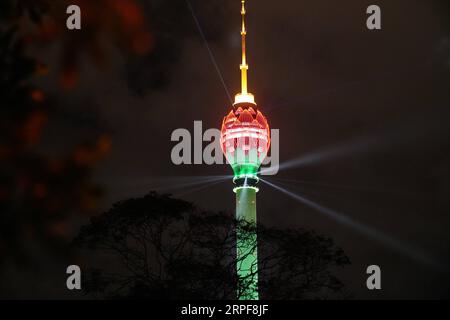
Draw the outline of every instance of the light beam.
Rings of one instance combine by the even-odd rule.
[[[350,217],[323,206],[315,202],[272,183],[264,179],[259,180],[309,207],[331,218],[341,224],[348,226],[364,235],[381,243],[387,247],[396,251],[411,259],[444,272],[446,273],[450,273],[448,266],[444,265],[430,257],[426,254],[402,242],[371,227],[356,221]]]

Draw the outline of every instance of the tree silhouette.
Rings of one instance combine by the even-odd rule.
[[[349,260],[342,250],[334,245],[332,240],[307,230],[283,230],[252,225],[242,221],[236,221],[233,217],[226,214],[199,210],[191,203],[153,192],[141,198],[125,200],[116,204],[108,211],[102,215],[92,219],[90,224],[82,228],[74,243],[92,256],[91,265],[83,266],[89,270],[83,286],[85,293],[102,298],[194,299],[234,299],[239,297],[240,293],[236,291],[236,251],[235,232],[254,228],[258,229],[258,246],[260,254],[259,269],[259,281],[261,299],[319,299],[333,297],[345,297],[345,288],[342,282],[333,274],[334,268],[349,265]],[[241,283],[251,283],[250,279],[241,279]],[[257,245],[250,236],[251,243],[245,245]]]

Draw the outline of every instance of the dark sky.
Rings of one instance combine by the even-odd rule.
[[[265,185],[258,195],[258,220],[268,226],[310,228],[333,238],[345,251],[353,263],[341,273],[350,290],[359,298],[448,298],[450,294],[450,133],[448,122],[450,114],[450,6],[443,1],[375,1],[382,8],[382,31],[368,31],[365,25],[366,9],[373,1],[349,0],[342,1],[250,0],[248,6],[249,85],[261,110],[267,117],[272,128],[280,129],[280,162],[312,155],[320,155],[313,161],[281,171],[272,182],[283,182],[284,187],[399,241],[416,253],[424,253],[439,265],[428,264],[391,244],[377,240],[358,229],[338,222]],[[111,46],[109,70],[97,70],[88,59],[84,61],[79,85],[75,89],[60,96],[68,113],[76,115],[88,124],[81,126],[72,119],[61,119],[46,131],[49,148],[64,148],[80,136],[90,134],[99,125],[113,132],[113,151],[97,170],[95,179],[105,187],[104,210],[116,201],[142,195],[152,189],[172,191],[167,188],[186,181],[183,177],[231,174],[231,168],[224,165],[175,166],[170,162],[171,132],[179,127],[193,131],[193,120],[202,120],[204,128],[218,128],[231,105],[189,10],[185,7],[177,14],[182,15],[180,28],[188,28],[190,35],[178,35],[175,45],[165,50],[172,58],[162,72],[169,81],[155,89],[139,71],[139,61],[127,61]],[[193,2],[193,7],[227,87],[233,96],[239,89],[239,4],[237,0],[208,10],[202,2]],[[186,189],[173,191],[205,208],[234,212],[234,197],[231,180],[191,193]],[[382,290],[374,293],[365,288],[365,268],[371,264],[380,265],[382,272]],[[138,90],[129,84],[130,79],[140,81]],[[40,53],[47,59],[52,59],[53,50]],[[51,90],[55,79],[49,78],[45,84]],[[174,13],[157,12],[160,18]],[[63,127],[64,135],[53,135]]]

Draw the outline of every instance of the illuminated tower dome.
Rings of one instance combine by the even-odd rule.
[[[257,172],[268,151],[270,144],[270,131],[268,123],[265,117],[258,109],[253,95],[247,91],[247,75],[248,67],[246,59],[246,51],[245,0],[241,0],[242,6],[241,10],[242,20],[241,36],[242,40],[242,61],[240,66],[241,74],[241,92],[236,95],[233,108],[223,120],[221,132],[221,144],[222,150],[233,170],[235,187],[233,190],[236,194],[236,218],[251,223],[256,223],[256,194],[259,190],[256,186],[258,182]],[[240,299],[258,299],[257,250],[249,239],[256,241],[256,232],[242,231],[237,233],[237,271],[239,280],[238,285],[238,291]]]

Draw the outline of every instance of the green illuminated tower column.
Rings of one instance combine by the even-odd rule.
[[[243,220],[242,227],[238,228],[236,236],[237,258],[238,290],[238,296],[243,300],[258,300],[259,296],[258,291],[258,269],[257,246],[256,219],[256,198],[257,188],[253,186],[244,185],[235,188],[236,196],[236,217],[239,222]]]

